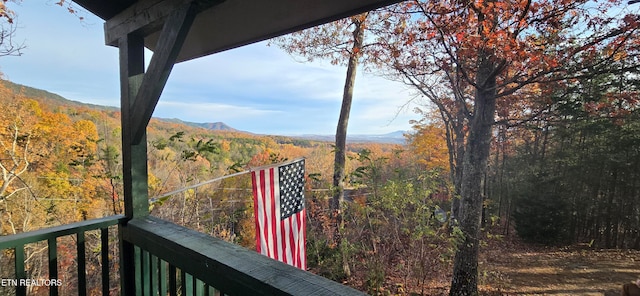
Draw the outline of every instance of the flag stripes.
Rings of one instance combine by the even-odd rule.
[[[306,236],[306,225],[304,203],[304,158],[291,163],[267,168],[252,172],[252,179],[254,198],[254,209],[256,229],[256,248],[258,252],[269,257],[302,269],[306,269],[306,252],[305,248]]]

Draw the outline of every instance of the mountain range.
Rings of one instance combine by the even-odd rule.
[[[80,106],[92,109],[119,111],[119,108],[108,106],[104,106],[80,102],[67,99],[57,94],[48,91],[27,86],[4,80],[0,81],[15,92],[20,92],[27,97],[37,98],[55,106],[71,106],[78,107]],[[397,131],[388,134],[372,135],[347,135],[347,141],[351,143],[378,143],[405,144],[405,137],[406,131]],[[234,128],[222,122],[215,122],[199,123],[186,121],[175,118],[156,118],[154,119],[212,130],[230,131],[254,134],[248,131],[242,131]],[[306,134],[304,135],[284,135],[293,138],[330,142],[335,141],[335,135],[326,135]]]
[[[354,143],[378,143],[401,144],[406,144],[405,134],[408,132],[402,131],[397,131],[391,133],[375,135],[364,135],[360,134],[352,135],[347,135],[347,142]],[[310,140],[325,141],[331,142],[335,141],[335,135],[318,135],[308,134],[306,135],[293,136],[291,137],[306,139]]]

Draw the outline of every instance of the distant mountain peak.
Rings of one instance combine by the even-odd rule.
[[[159,118],[157,119],[169,122],[179,123],[191,126],[196,127],[204,128],[209,130],[230,131],[238,132],[240,131],[228,125],[223,122],[216,122],[200,123],[184,121],[180,119],[174,118],[169,119],[163,118]]]
[[[213,130],[218,130],[233,131],[237,131],[237,130],[222,122],[215,122],[211,123],[200,123],[199,125],[208,129]]]
[[[408,132],[399,130],[401,131],[397,131],[385,134],[347,134],[347,143],[376,143],[399,144],[406,144],[406,139],[404,135]],[[327,135],[305,134],[307,135],[292,136],[295,138],[308,139],[306,140],[326,141],[331,142],[335,140],[335,135]]]

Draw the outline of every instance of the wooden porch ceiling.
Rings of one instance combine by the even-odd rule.
[[[400,0],[238,0],[216,1],[198,0],[193,2],[211,6],[198,13],[177,58],[177,63],[260,41],[345,17],[399,2]],[[155,51],[160,33],[161,26],[168,13],[192,0],[72,0],[106,21],[105,26],[106,44],[117,46],[117,39],[126,34],[139,32],[144,38],[145,47]]]

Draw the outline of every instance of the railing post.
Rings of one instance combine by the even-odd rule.
[[[18,285],[16,289],[16,296],[26,296],[26,285],[22,284],[21,280],[26,279],[26,275],[24,263],[25,258],[24,249],[24,245],[20,245],[15,247],[15,276],[18,281]]]
[[[171,264],[169,264],[169,295],[172,296],[177,296],[177,286],[178,288],[177,281],[177,270],[175,266]]]
[[[150,276],[151,294],[153,295],[157,295],[160,288],[159,281],[159,273],[158,258],[155,256],[150,254],[149,256],[150,264]]]
[[[81,231],[76,234],[77,238],[76,246],[77,252],[77,266],[78,288],[78,295],[82,296],[87,295],[86,274],[86,254],[85,249],[86,251],[85,240],[85,235],[84,231]]]
[[[150,268],[151,263],[150,260],[150,255],[148,251],[141,249],[141,254],[140,258],[141,266],[140,280],[142,287],[143,295],[151,295],[152,287],[152,276]]]
[[[160,295],[167,295],[168,292],[167,287],[167,280],[168,282],[167,273],[167,267],[168,263],[156,257],[157,262],[158,260],[159,274],[159,278],[158,276],[159,284],[159,291]]]
[[[57,262],[57,237],[53,237],[48,239],[48,246],[49,268],[49,279],[53,280],[54,279],[58,279]],[[58,289],[57,285],[50,285],[50,296],[58,296]]]
[[[102,291],[103,295],[110,295],[110,273],[109,275],[110,270],[109,257],[108,258],[109,252],[109,229],[110,228],[106,227],[101,229],[101,251],[102,273]]]

